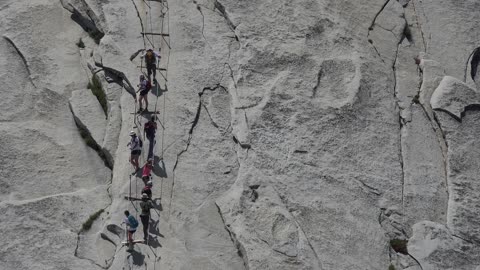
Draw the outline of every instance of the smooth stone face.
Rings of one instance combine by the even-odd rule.
[[[431,98],[432,109],[442,110],[446,112],[451,114],[459,120],[461,119],[464,112],[467,106],[480,105],[480,95],[473,89],[469,87],[464,83],[459,80],[449,76],[445,76],[433,94]]]
[[[0,207],[5,216],[0,223],[9,242],[0,247],[0,260],[7,269],[241,269],[389,269],[431,269],[468,270],[478,268],[478,167],[478,96],[468,75],[468,57],[478,44],[478,1],[459,2],[447,0],[400,1],[284,0],[240,1],[235,0],[121,1],[66,0],[4,1],[0,5],[0,157]],[[134,175],[127,145],[131,129],[140,134],[149,114],[134,114],[139,105],[133,99],[144,63],[137,52],[152,47],[162,54],[156,76],[160,87],[148,94],[149,110],[159,110],[153,174],[153,195],[157,207],[152,212],[149,245],[137,244],[131,254],[120,243],[125,240],[124,210],[138,216],[139,201],[127,201],[124,196],[139,197],[144,183]],[[108,118],[85,88],[94,72],[98,75],[108,98]],[[82,140],[74,123],[74,115],[90,131],[105,155],[101,157]],[[389,245],[391,239],[409,239],[408,255],[397,254]],[[89,231],[78,234],[83,223],[98,209],[106,209]],[[104,166],[103,157],[113,164],[113,171]],[[144,138],[143,165],[149,141]],[[137,229],[135,240],[143,237],[143,228]],[[139,32],[167,33],[163,36]],[[69,99],[75,115],[69,111]],[[86,48],[80,48],[80,37]]]

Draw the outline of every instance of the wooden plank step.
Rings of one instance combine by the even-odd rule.
[[[161,33],[145,32],[141,32],[142,35],[157,35],[164,36],[168,36],[170,35],[165,33]]]
[[[136,239],[138,240],[133,240],[134,245],[135,244],[138,243],[144,243],[144,240]],[[123,246],[124,245],[128,245],[130,243],[127,241],[122,241]]]

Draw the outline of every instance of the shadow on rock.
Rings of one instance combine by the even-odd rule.
[[[149,236],[148,243],[149,246],[153,248],[155,248],[162,247],[162,246],[158,240],[158,237],[155,237]]]
[[[154,209],[161,211],[163,211],[163,207],[161,203],[161,198],[156,198],[152,200],[152,202]],[[160,216],[159,213],[158,215]]]
[[[161,88],[159,83],[158,82],[154,82],[156,83],[152,85],[152,89],[151,90],[152,94],[156,96],[157,97],[159,97],[163,95],[163,93],[168,91],[167,85],[166,87],[165,85],[165,89],[163,89]]]
[[[117,225],[113,224],[108,224],[110,225],[106,225],[108,226],[106,227],[108,231],[118,236],[118,237],[122,237],[122,236],[125,232],[123,228],[122,228]]]
[[[145,259],[145,255],[142,254],[134,250],[132,252],[131,250],[129,257],[131,256],[132,260],[134,265],[141,266],[144,264]]]
[[[168,177],[167,175],[164,161],[157,156],[154,156],[154,163],[153,170],[152,170],[155,175],[162,178],[166,178]]]

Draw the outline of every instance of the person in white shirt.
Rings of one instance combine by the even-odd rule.
[[[134,167],[135,171],[135,172],[139,170],[139,164],[138,159],[141,153],[142,145],[141,139],[137,137],[135,132],[131,131],[130,133],[131,139],[127,146],[129,146],[131,151],[130,162]]]

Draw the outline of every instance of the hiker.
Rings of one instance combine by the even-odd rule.
[[[147,242],[148,238],[148,232],[150,217],[150,209],[153,208],[152,202],[146,193],[142,193],[142,202],[140,202],[140,206],[142,210],[140,216],[143,227],[144,237],[144,241]]]
[[[127,237],[129,244],[129,251],[133,250],[133,234],[135,233],[138,226],[138,221],[131,215],[127,209],[124,213],[126,217],[124,223],[126,224],[128,233],[127,236]]]
[[[156,119],[156,115],[152,115],[150,120],[144,124],[144,134],[145,132],[147,138],[149,141],[149,145],[148,158],[153,158],[153,150],[155,142],[155,135],[157,127]]]
[[[143,168],[142,175],[142,179],[145,185],[147,185],[148,181],[150,181],[151,173],[152,168],[153,170],[153,158],[149,158],[145,164]]]
[[[130,158],[130,162],[134,167],[136,173],[139,169],[139,164],[138,159],[141,153],[142,145],[141,139],[137,137],[135,132],[131,131],[130,133],[131,139],[127,146],[130,146],[131,154]]]
[[[138,101],[139,103],[139,108],[138,113],[140,113],[143,111],[142,106],[142,100],[146,101],[145,102],[145,111],[148,112],[148,93],[152,87],[150,81],[146,80],[144,75],[142,74],[139,79],[140,81],[139,86],[138,84],[139,89],[138,89],[137,93],[140,92],[139,96],[140,96]]]
[[[150,179],[142,190],[142,194],[146,194],[151,200],[152,197],[152,193],[151,189],[153,185],[152,181]]]
[[[141,56],[144,57],[147,70],[148,76],[149,81],[151,81],[151,76],[153,72],[153,80],[156,84],[156,70],[157,58],[159,61],[160,57],[161,59],[160,52],[153,51],[152,49],[148,49],[146,53]]]

